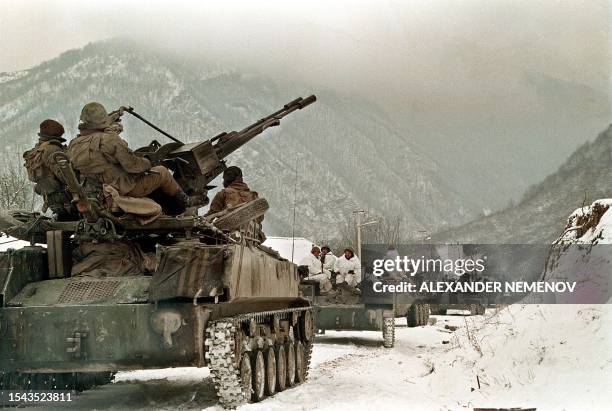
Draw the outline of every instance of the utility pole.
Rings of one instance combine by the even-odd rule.
[[[356,231],[357,239],[357,254],[360,259],[362,258],[361,248],[362,244],[362,233],[361,231],[362,227],[379,223],[379,220],[373,220],[363,223],[362,222],[362,217],[365,213],[365,210],[356,210],[352,212],[355,216]]]

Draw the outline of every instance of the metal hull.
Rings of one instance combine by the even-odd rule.
[[[208,321],[249,313],[261,313],[293,307],[307,307],[309,302],[300,298],[254,298],[250,299],[240,299],[231,303],[195,305],[191,302],[164,304],[131,304],[7,307],[0,309],[0,370],[38,373],[111,371],[188,366],[206,366],[204,334]]]
[[[5,371],[38,372],[65,372],[110,371],[149,368],[158,368],[197,365],[198,352],[192,327],[182,327],[173,334],[173,348],[164,349],[162,336],[153,329],[151,319],[156,310],[154,304],[127,304],[50,307],[7,307],[0,310],[0,368]],[[188,304],[174,304],[173,308],[181,313],[185,322],[193,323],[193,307]]]
[[[393,310],[388,307],[368,306],[361,304],[355,305],[333,305],[315,306],[315,324],[317,329],[322,330],[360,330],[381,331],[383,328],[383,318],[393,317]]]

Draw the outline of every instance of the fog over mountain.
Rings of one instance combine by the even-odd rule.
[[[339,104],[338,110],[347,113],[343,122],[331,117],[325,129],[339,132],[332,140],[355,146],[362,143],[358,135],[367,134],[371,145],[361,149],[402,144],[419,153],[426,161],[402,160],[397,177],[415,182],[433,166],[445,185],[435,189],[449,192],[449,199],[439,198],[449,210],[460,197],[462,209],[450,213],[461,215],[504,208],[511,200],[518,201],[527,188],[555,171],[575,149],[606,127],[612,117],[610,30],[611,12],[610,1],[491,2],[483,0],[468,2],[442,1],[332,1],[286,2],[276,1],[172,2],[127,3],[114,0],[85,2],[73,0],[51,3],[28,0],[0,3],[0,72],[26,69],[68,50],[100,39],[119,38],[175,60],[193,72],[197,66],[264,78],[291,98],[295,89],[330,93],[326,104]],[[431,215],[421,224],[435,228],[455,219],[446,215]],[[398,161],[390,152],[372,177],[378,184],[383,168]],[[324,144],[314,152],[328,152],[329,136],[325,139],[310,139],[311,144]],[[380,129],[373,133],[364,119],[373,119]],[[422,196],[418,190],[401,196],[411,197]],[[423,202],[423,206],[436,208],[442,205]],[[107,70],[121,70],[111,64]],[[131,101],[139,99],[123,94]]]
[[[318,91],[302,85],[282,86],[266,78],[216,64],[198,65],[151,51],[122,39],[92,44],[82,49],[67,52],[27,71],[0,74],[0,143],[7,155],[15,157],[37,139],[36,130],[42,118],[55,118],[65,124],[69,136],[75,136],[81,107],[91,100],[101,101],[109,110],[131,104],[141,114],[186,142],[209,139],[223,131],[238,130],[272,112],[296,97],[316,92],[319,101],[283,120],[279,128],[268,130],[231,156],[228,163],[243,167],[246,183],[270,201],[271,209],[264,222],[267,232],[272,235],[290,235],[293,230],[294,202],[296,213],[295,231],[298,235],[324,240],[332,240],[353,210],[363,208],[380,215],[403,215],[408,228],[431,230],[468,221],[479,208],[470,198],[462,197],[443,177],[436,162],[405,142],[388,117],[380,108],[364,100],[347,98],[330,91]],[[124,136],[134,148],[148,144],[153,138],[166,143],[165,138],[127,114],[124,118]]]

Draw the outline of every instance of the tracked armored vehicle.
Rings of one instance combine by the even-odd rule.
[[[211,216],[161,216],[146,225],[128,215],[119,216],[103,208],[95,195],[87,192],[74,174],[66,157],[58,156],[57,160],[80,214],[75,221],[59,221],[37,214],[16,214],[11,221],[3,220],[3,231],[16,237],[43,244],[0,253],[0,390],[83,390],[112,381],[115,372],[123,370],[192,366],[209,367],[220,403],[228,409],[251,400],[258,401],[304,381],[307,376],[314,336],[313,308],[307,299],[299,297],[297,267],[260,243],[260,220],[269,206],[263,197]],[[179,141],[164,145],[155,142],[137,152],[150,158],[154,164],[166,164],[186,193],[205,195],[209,183],[226,168],[224,158],[267,128],[278,124],[282,117],[315,101],[313,96],[294,100],[278,111],[239,132],[224,133],[204,142],[184,144]],[[139,275],[110,272],[100,275],[74,275],[72,254],[85,245],[94,251],[105,244],[120,245],[155,265]]]

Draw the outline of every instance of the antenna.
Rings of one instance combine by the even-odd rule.
[[[298,164],[298,155],[296,151],[295,157],[295,161],[294,188],[293,210],[292,233],[292,244],[291,261],[293,264],[294,260],[295,240],[295,228],[296,214],[297,192],[298,170],[297,168]]]

